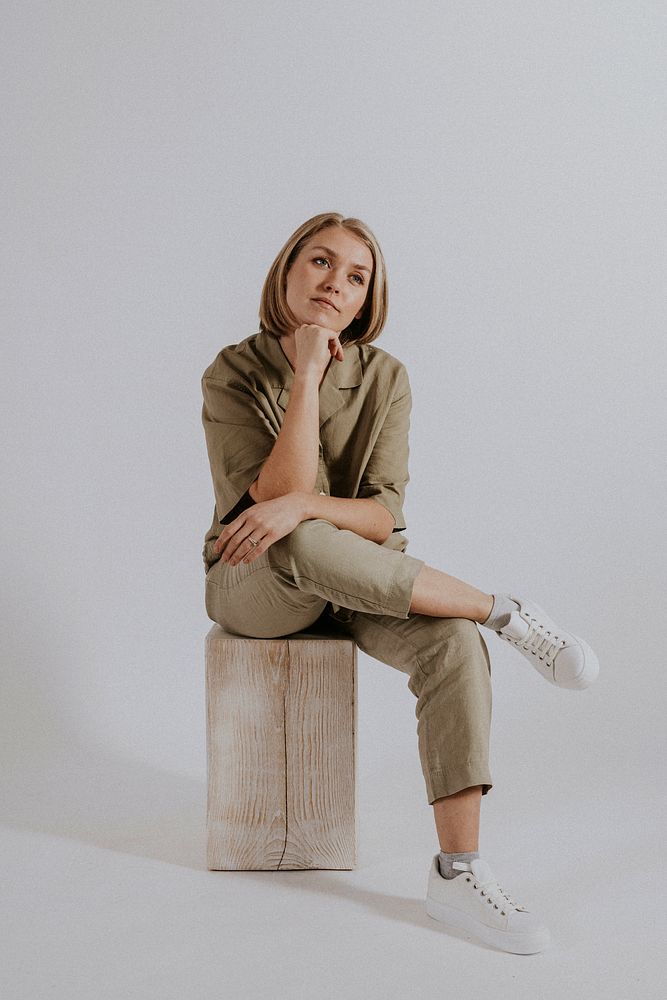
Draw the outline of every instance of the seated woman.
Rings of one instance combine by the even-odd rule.
[[[222,349],[202,376],[203,422],[215,496],[214,520],[204,540],[206,610],[210,618],[234,634],[272,638],[304,629],[323,616],[350,635],[365,653],[409,675],[407,685],[415,696],[419,753],[429,802],[433,807],[440,848],[430,866],[426,904],[428,914],[502,949],[525,953],[541,951],[549,941],[549,931],[533,913],[511,900],[479,853],[480,798],[493,787],[488,763],[491,710],[490,658],[479,626],[496,632],[530,662],[547,682],[570,690],[586,688],[598,675],[598,661],[587,643],[554,623],[536,603],[517,594],[489,594],[407,553],[403,507],[408,468],[411,387],[404,364],[375,344],[387,319],[387,279],[383,255],[375,236],[361,220],[326,212],[303,223],[288,239],[269,270],[261,296],[259,332]]]

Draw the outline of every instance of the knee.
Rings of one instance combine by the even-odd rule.
[[[469,645],[477,649],[480,645],[486,648],[484,640],[477,622],[471,619],[455,618],[450,620],[455,623],[454,628],[458,641]]]
[[[309,519],[299,523],[289,534],[284,536],[269,547],[268,552],[270,556],[274,549],[274,554],[288,560],[291,565],[298,567],[303,566],[312,556],[314,552],[322,543],[323,533],[339,530],[332,523],[323,519]]]
[[[468,644],[473,645],[477,644],[480,637],[476,622],[466,618],[451,617],[438,619],[440,625],[440,629],[449,641],[455,641],[463,645]]]

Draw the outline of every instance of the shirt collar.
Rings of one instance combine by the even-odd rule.
[[[320,425],[345,403],[346,397],[340,390],[362,385],[362,370],[359,347],[356,343],[343,345],[344,358],[342,362],[332,358],[319,389],[320,413]],[[256,348],[263,360],[268,362],[267,369],[270,384],[277,388],[276,401],[282,409],[286,409],[294,378],[294,373],[278,339],[266,331],[260,331],[257,335]]]

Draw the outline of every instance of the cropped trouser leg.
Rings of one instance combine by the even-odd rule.
[[[489,745],[492,703],[490,660],[486,644],[475,622],[461,618],[444,618],[409,613],[414,581],[425,561],[376,543],[322,519],[307,520],[249,564],[214,563],[206,576],[206,606],[209,617],[233,633],[263,638],[290,634],[310,626],[324,614],[332,617],[366,654],[407,674],[409,690],[415,695],[419,754],[429,803],[473,785],[482,785],[482,793],[487,794],[493,784],[489,768]]]

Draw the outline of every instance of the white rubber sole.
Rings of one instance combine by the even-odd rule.
[[[566,684],[560,684],[557,679],[558,686],[580,690],[588,687],[597,679],[599,672],[599,663],[597,657],[589,645],[582,638],[572,635],[580,644],[584,652],[585,658],[584,667],[576,677],[572,679]]]
[[[461,910],[427,897],[426,904],[426,911],[428,915],[446,925],[469,934],[478,940],[504,951],[519,954],[532,954],[544,950],[551,942],[550,932],[545,927],[542,931],[522,932],[509,932],[496,929],[484,924]]]

